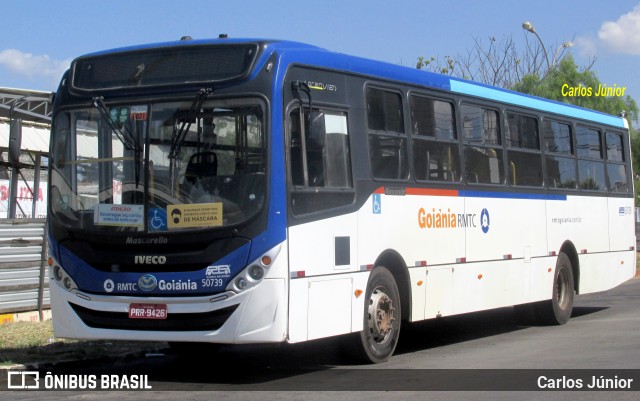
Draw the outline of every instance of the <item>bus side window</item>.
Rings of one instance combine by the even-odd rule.
[[[543,125],[544,138],[546,157],[545,161],[546,167],[546,181],[549,188],[556,189],[577,189],[576,161],[574,157],[572,128],[570,124],[558,122],[545,118]]]
[[[463,125],[465,168],[465,176],[468,183],[499,184],[504,183],[503,154],[501,142],[498,112],[473,105],[463,104],[461,108]]]
[[[366,91],[366,100],[371,172],[373,178],[403,180],[408,178],[409,170],[407,151],[407,140],[404,128],[402,97],[399,93],[369,87]]]
[[[410,101],[412,121],[412,151],[414,174],[417,180],[424,181],[441,181],[456,182],[460,181],[459,150],[455,126],[455,116],[453,104],[449,102],[429,98],[419,95],[412,95]]]
[[[625,154],[623,137],[620,133],[606,132],[605,136],[606,142],[606,151],[608,183],[608,188],[610,192],[619,193],[627,193],[629,189],[626,161],[624,157]]]
[[[314,110],[310,121],[307,125],[308,111],[302,114],[298,107],[289,113],[289,141],[290,179],[293,186],[292,201],[292,209],[295,214],[303,214],[351,203],[354,195],[350,192],[339,192],[343,189],[352,187],[348,129],[347,117],[346,113],[323,110]]]
[[[299,115],[299,109],[295,109],[290,114],[289,124],[290,130],[290,143],[291,177],[294,186],[338,188],[351,187],[351,180],[349,160],[349,147],[346,115],[341,113],[313,111],[310,127],[306,127],[304,141],[301,134],[302,127]],[[308,115],[305,111],[304,119],[308,119]]]
[[[536,118],[515,113],[508,112],[507,115],[507,129],[506,134],[508,150],[509,182],[512,186],[531,186],[540,187],[543,183],[542,160],[539,137],[538,122]]]
[[[602,138],[601,131],[596,129],[580,126],[576,128],[576,147],[578,158],[578,166],[579,186],[581,190],[598,191],[606,191],[606,184],[605,171],[602,148]]]

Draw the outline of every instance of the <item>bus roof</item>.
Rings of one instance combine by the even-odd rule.
[[[481,98],[518,106],[600,123],[621,128],[629,128],[624,118],[560,102],[453,77],[384,62],[334,52],[315,46],[298,42],[277,40],[223,38],[221,39],[184,40],[119,48],[88,54],[82,57],[95,56],[165,47],[227,44],[257,43],[265,50],[256,64],[258,70],[273,52],[277,52],[284,64],[299,64],[339,70],[416,85],[424,86],[439,90]]]

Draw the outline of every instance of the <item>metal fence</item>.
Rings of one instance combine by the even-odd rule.
[[[49,280],[46,271],[46,219],[0,219],[0,313],[6,313],[38,310],[42,316],[42,310],[50,306],[49,289]]]

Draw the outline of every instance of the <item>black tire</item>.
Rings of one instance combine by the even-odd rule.
[[[367,286],[363,315],[364,329],[355,337],[357,357],[367,363],[381,363],[387,361],[395,350],[399,338],[401,318],[401,306],[398,288],[393,276],[385,267],[380,266],[373,269],[369,278]]]
[[[550,300],[536,304],[538,316],[542,324],[551,325],[562,325],[567,323],[571,316],[574,298],[574,283],[573,272],[570,259],[565,253],[560,253],[557,260],[554,279],[552,297]]]

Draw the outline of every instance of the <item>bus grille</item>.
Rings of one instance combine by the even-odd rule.
[[[239,305],[233,305],[226,308],[214,311],[201,313],[178,313],[168,314],[167,319],[130,319],[128,313],[124,312],[116,312],[98,311],[86,308],[70,302],[72,308],[86,325],[93,328],[108,329],[133,330],[154,331],[211,331],[219,329],[227,320]]]

